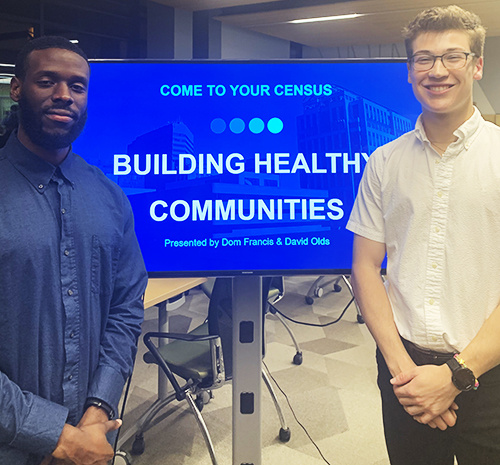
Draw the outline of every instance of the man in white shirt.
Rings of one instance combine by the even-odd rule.
[[[474,81],[482,78],[485,31],[476,15],[456,6],[430,8],[419,14],[404,30],[408,58],[408,79],[422,108],[415,130],[376,150],[369,159],[347,228],[355,233],[352,274],[354,290],[365,321],[378,346],[377,355],[387,449],[393,465],[431,464],[452,465],[455,456],[461,465],[500,464],[500,128],[485,121],[473,105],[472,91]],[[385,285],[380,276],[382,263],[387,254],[387,277]]]

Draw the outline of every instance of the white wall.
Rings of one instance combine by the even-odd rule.
[[[174,16],[175,21],[174,28],[174,55],[175,59],[184,59],[188,60],[192,59],[193,51],[193,29],[192,12],[180,9],[175,9]]]
[[[478,82],[487,97],[496,114],[500,114],[500,37],[491,37],[486,40],[484,59],[485,66],[482,80]]]
[[[221,58],[229,60],[232,59],[264,59],[289,58],[290,54],[290,42],[288,41],[235,27],[223,23],[221,34]]]
[[[316,59],[359,58],[379,58],[377,57],[393,58],[406,57],[406,51],[403,43],[397,44],[392,44],[370,45],[346,47],[339,47],[329,48],[325,47],[321,48],[316,48],[305,46],[303,48],[303,58]]]

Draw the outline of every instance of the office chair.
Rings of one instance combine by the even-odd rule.
[[[211,397],[211,390],[221,387],[224,383],[232,378],[232,278],[217,278],[214,283],[209,304],[208,317],[203,324],[187,334],[149,332],[144,335],[144,342],[149,351],[144,356],[144,362],[158,364],[171,383],[174,391],[157,405],[141,423],[138,428],[132,448],[132,454],[139,455],[145,451],[144,433],[168,416],[168,412],[160,415],[161,411],[174,400],[181,401],[186,400],[200,428],[211,458],[213,465],[217,465],[214,447],[207,427],[201,414],[204,403]],[[285,421],[281,408],[266,371],[263,366],[262,376],[275,405],[280,423],[279,439],[286,443],[290,438],[290,431]],[[263,298],[268,295],[270,278],[263,278]],[[172,339],[170,343],[163,345],[153,343],[153,339]],[[180,385],[178,379],[182,380]]]
[[[283,276],[274,276],[276,277],[267,278],[269,280],[269,288],[267,298],[263,303],[264,313],[265,315],[272,314],[277,318],[287,331],[295,347],[295,354],[292,361],[295,365],[301,365],[303,361],[303,355],[298,342],[292,330],[284,318],[275,310],[274,305],[283,298],[285,291],[284,280]],[[210,298],[216,278],[209,278],[206,282],[200,285],[201,288],[206,295]]]
[[[346,285],[352,297],[354,297],[352,286],[347,276],[345,275],[340,275],[336,276],[319,276],[313,283],[309,289],[305,297],[305,302],[309,305],[313,305],[315,298],[321,298],[324,294],[324,290],[327,286],[332,285],[332,292],[339,292],[343,289],[339,283],[342,280]],[[363,324],[364,322],[361,312],[355,299],[354,301],[357,313],[357,319],[358,323]]]

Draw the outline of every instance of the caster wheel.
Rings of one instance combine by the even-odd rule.
[[[202,391],[200,395],[205,405],[209,403],[213,397],[213,394],[211,390],[207,390],[209,391]]]
[[[320,298],[322,297],[324,292],[323,288],[319,287],[315,289],[314,293],[316,297]]]
[[[297,365],[301,365],[303,360],[303,358],[302,353],[298,352],[294,355],[293,362],[293,364]]]
[[[132,459],[129,454],[125,451],[121,450],[118,450],[115,455],[113,460],[112,465],[131,465],[132,463]]]
[[[287,442],[289,441],[291,436],[291,432],[289,428],[283,429],[284,428],[280,428],[279,434],[279,438],[281,442]]]
[[[195,400],[195,404],[197,408],[199,411],[200,413],[203,409],[204,405],[204,401],[202,396],[200,395],[198,395]]]
[[[342,287],[338,284],[334,284],[333,288],[333,292],[340,292],[342,289]]]
[[[364,324],[364,320],[362,316],[359,313],[357,316],[357,322],[360,324]]]
[[[144,437],[141,435],[137,435],[132,445],[131,453],[134,455],[142,455],[145,449],[145,444]]]
[[[311,305],[314,303],[314,299],[312,297],[308,296],[306,296],[305,299],[306,304]]]

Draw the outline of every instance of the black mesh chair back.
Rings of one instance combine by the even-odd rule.
[[[232,343],[233,328],[232,321],[232,278],[216,278],[211,294],[208,313],[208,324],[209,334],[217,334],[221,339],[224,361],[226,375],[226,379],[232,379],[232,368],[233,364]],[[265,276],[262,280],[262,308],[265,309],[267,304],[267,297],[272,278]],[[264,318],[264,312],[262,312],[262,318]],[[264,344],[263,346],[263,355],[264,353]]]

